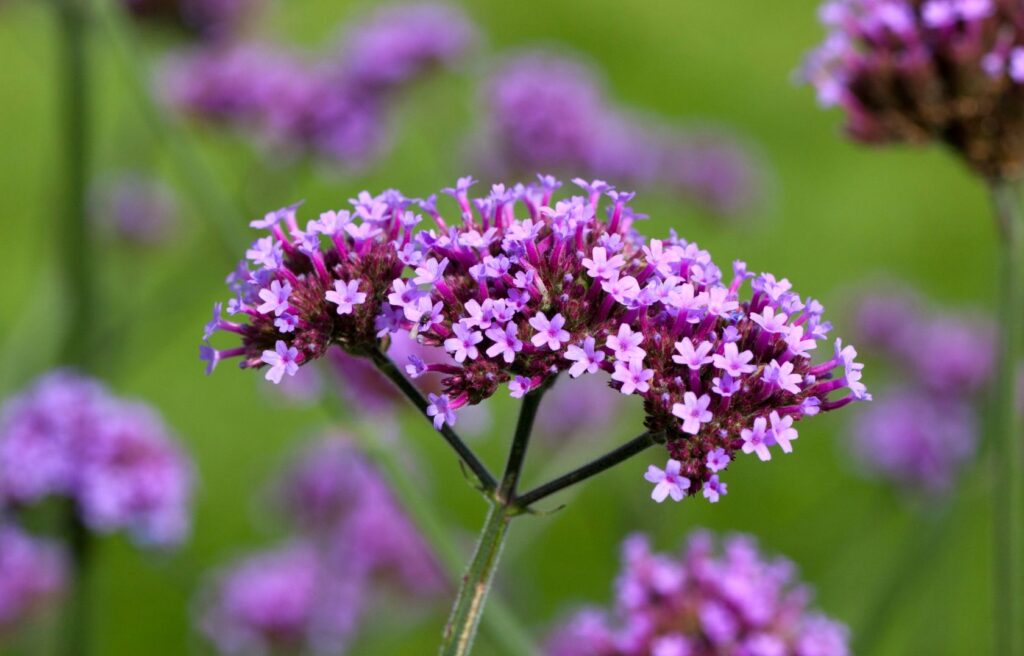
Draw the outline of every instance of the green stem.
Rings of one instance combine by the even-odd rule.
[[[516,510],[499,502],[492,502],[471,562],[465,574],[445,630],[440,651],[441,656],[468,656],[471,652],[475,636],[493,581],[499,559],[507,537],[509,523]]]
[[[66,510],[66,529],[70,554],[71,582],[61,635],[62,653],[68,656],[82,656],[91,652],[90,646],[91,572],[92,551],[94,546],[91,534],[79,517],[78,509],[73,501],[69,501]]]
[[[59,32],[61,75],[61,110],[63,123],[65,206],[61,223],[57,230],[60,240],[67,308],[69,313],[62,356],[64,363],[84,367],[89,356],[94,315],[94,281],[91,269],[93,251],[86,207],[89,150],[88,55],[86,44],[86,8],[83,0],[54,0]]]
[[[416,486],[394,454],[407,452],[404,448],[389,448],[381,443],[376,430],[368,424],[358,423],[353,426],[353,433],[362,450],[381,472],[399,503],[415,524],[440,561],[451,581],[457,580],[463,571],[465,556],[453,539],[451,531],[432,509],[421,489]],[[536,653],[536,649],[528,633],[500,598],[492,596],[482,627],[491,643],[509,656],[519,656]],[[336,403],[325,399],[324,406],[332,418],[341,419],[341,412]]]
[[[545,388],[534,389],[524,396],[515,433],[504,473],[497,494],[497,498],[500,503],[507,503],[515,497],[516,490],[532,432],[533,425]]]
[[[533,504],[561,490],[581,482],[610,468],[641,452],[655,443],[658,435],[650,432],[645,432],[610,452],[588,463],[536,488],[516,497],[515,505],[522,509],[528,508]]]
[[[211,223],[224,252],[232,262],[236,261],[238,249],[247,242],[244,230],[244,222],[231,201],[220,188],[196,150],[193,141],[153,98],[148,77],[143,68],[145,58],[125,22],[122,10],[110,0],[99,0],[98,13],[105,32],[141,112],[152,132],[170,156],[175,172],[192,197],[199,201],[198,212]]]
[[[1022,510],[1022,468],[1024,464],[1024,443],[1021,439],[1017,405],[1017,364],[1019,360],[1022,335],[1022,289],[1021,216],[1015,187],[1004,181],[995,181],[990,185],[1000,239],[1000,277],[999,320],[1000,330],[995,392],[994,425],[994,519],[995,565],[994,569],[995,601],[995,653],[1016,656],[1024,655],[1024,641],[1021,636],[1024,619],[1024,588],[1022,584],[1020,561],[1024,552],[1022,533],[1024,514]]]
[[[495,478],[467,444],[445,423],[439,431],[448,444],[455,450],[461,460],[472,472],[477,479],[482,492],[488,495],[496,489],[498,484]],[[380,371],[396,385],[399,389],[416,407],[425,417],[428,405],[427,401],[419,390],[381,350],[375,349],[368,355]]]

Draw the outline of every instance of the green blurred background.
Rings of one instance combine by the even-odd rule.
[[[822,299],[842,336],[850,292],[888,275],[909,281],[942,302],[985,308],[993,298],[995,243],[985,195],[958,163],[938,150],[865,150],[840,138],[838,113],[819,111],[810,90],[794,85],[791,77],[805,50],[821,40],[814,0],[754,6],[748,3],[489,0],[464,4],[486,35],[486,54],[552,42],[579,51],[602,67],[615,101],[674,120],[731,125],[755,146],[772,173],[768,201],[741,219],[728,222],[702,215],[669,197],[641,193],[636,205],[653,217],[645,230],[660,237],[671,227],[708,249],[721,265],[742,257],[752,268],[788,277],[799,292]],[[190,628],[194,593],[205,571],[278,540],[284,529],[260,510],[261,494],[283,460],[326,426],[323,413],[275,404],[261,377],[226,366],[207,379],[196,356],[200,333],[231,265],[208,220],[209,206],[191,195],[171,154],[146,121],[110,39],[97,22],[89,44],[93,60],[93,172],[139,167],[165,176],[181,198],[183,238],[166,248],[133,251],[101,246],[99,310],[104,329],[99,372],[117,391],[149,400],[162,411],[198,463],[194,537],[179,555],[162,558],[141,554],[116,537],[101,542],[94,607],[97,655],[208,653]],[[850,624],[855,635],[880,602],[912,536],[928,530],[939,507],[923,507],[858,476],[840,444],[846,411],[805,423],[795,453],[765,465],[746,457],[730,467],[730,495],[715,507],[695,498],[680,504],[653,504],[641,475],[649,462],[663,463],[659,453],[645,454],[585,485],[567,508],[551,516],[523,518],[515,524],[497,587],[515,613],[538,636],[578,602],[609,602],[621,538],[631,531],[647,531],[659,548],[677,548],[693,527],[752,532],[766,549],[795,560],[823,611]],[[4,256],[0,289],[0,394],[10,394],[55,363],[65,310],[56,258],[61,194],[61,147],[55,22],[46,2],[9,2],[0,7],[0,227]],[[346,178],[314,168],[267,167],[266,158],[240,138],[213,131],[188,130],[202,165],[191,172],[220,189],[246,220],[303,197],[311,210],[339,206],[360,189],[398,188],[413,196],[432,193],[464,173],[461,158],[467,127],[474,125],[475,85],[485,65],[479,58],[469,70],[445,74],[411,91],[394,115],[394,150],[359,176]],[[951,518],[916,581],[899,586],[881,625],[877,654],[973,654],[990,652],[990,535],[987,480],[976,472],[951,501]],[[453,456],[418,416],[403,417],[415,482],[468,549],[486,507],[463,480]],[[329,42],[342,22],[373,4],[293,0],[272,5],[259,29],[270,39],[313,47]],[[370,612],[351,654],[432,654],[447,609],[443,603],[396,622],[394,612]],[[587,436],[576,447],[589,454],[639,431],[639,408],[632,404],[612,432]],[[171,35],[139,32],[146,69],[175,43]],[[500,431],[473,443],[495,467],[503,460],[507,436]],[[516,405],[501,395],[490,403],[498,428],[510,425]],[[869,359],[866,380],[879,388],[885,369]],[[527,486],[545,460],[540,449],[528,463]],[[477,653],[492,653],[484,637]]]

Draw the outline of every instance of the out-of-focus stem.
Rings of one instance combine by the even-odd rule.
[[[1000,329],[995,387],[993,433],[994,522],[995,566],[993,571],[995,592],[995,653],[1020,656],[1024,653],[1024,588],[1021,563],[1024,559],[1022,491],[1022,469],[1024,465],[1024,442],[1021,437],[1017,404],[1019,400],[1016,369],[1021,350],[1022,328],[1022,288],[1021,217],[1016,188],[1006,181],[993,181],[990,186],[1000,240],[1000,293],[998,307]]]

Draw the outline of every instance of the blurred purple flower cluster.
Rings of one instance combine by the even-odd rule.
[[[177,200],[172,190],[157,178],[134,172],[126,172],[98,182],[91,188],[91,214],[97,226],[108,231],[118,238],[130,243],[146,246],[157,245],[171,237],[177,228],[178,216]]]
[[[846,130],[853,139],[868,143],[913,143],[944,142],[960,154],[971,167],[987,178],[1018,177],[1024,170],[1024,5],[1015,0],[830,0],[821,7],[820,17],[829,32],[824,42],[808,56],[801,75],[816,87],[819,101],[823,106],[839,106],[846,112]]]
[[[324,54],[301,53],[269,44],[243,42],[177,54],[168,61],[160,81],[165,99],[176,110],[203,120],[257,132],[276,152],[294,155],[314,154],[351,169],[366,166],[385,149],[388,135],[387,116],[397,94],[433,70],[454,65],[468,54],[477,40],[475,27],[461,11],[443,4],[425,3],[383,7],[348,28],[338,44]]]
[[[937,493],[949,490],[959,471],[975,454],[979,431],[976,409],[979,392],[990,383],[993,374],[995,329],[991,322],[963,312],[942,312],[928,309],[920,296],[908,291],[863,296],[856,309],[856,321],[861,343],[896,367],[901,380],[879,395],[879,400],[855,416],[850,429],[853,452],[867,469],[904,487],[928,493]]]
[[[376,470],[344,436],[324,438],[287,469],[278,487],[282,510],[296,530],[296,536],[283,547],[251,556],[218,575],[203,604],[202,628],[223,654],[257,654],[342,651],[357,629],[372,600],[373,584],[386,579],[405,593],[428,598],[448,589],[439,564]]]
[[[734,214],[750,206],[760,193],[759,171],[749,151],[734,138],[721,131],[682,130],[645,116],[633,115],[613,105],[593,68],[566,56],[528,52],[508,59],[492,75],[482,94],[488,121],[474,148],[481,167],[495,178],[507,178],[544,171],[602,177],[622,186],[663,188],[719,214]]]
[[[552,634],[545,647],[546,656],[709,656],[727,654],[738,656],[846,656],[849,652],[847,627],[809,608],[809,591],[797,581],[794,565],[785,559],[765,559],[752,538],[738,534],[725,540],[721,555],[715,553],[712,535],[701,532],[694,535],[682,555],[651,553],[647,539],[639,534],[629,537],[623,545],[623,569],[616,584],[616,600],[611,612],[596,607],[580,611]]]
[[[190,527],[190,496],[193,478],[191,465],[156,412],[144,403],[119,399],[97,381],[66,371],[57,371],[41,377],[26,391],[7,400],[0,415],[0,506],[21,507],[54,495],[73,501],[81,519],[90,530],[107,533],[125,529],[140,546],[175,547],[187,537]]]
[[[65,584],[66,570],[65,556],[58,546],[47,541],[31,537],[12,524],[0,519],[0,635],[21,626],[34,611],[62,593]]]
[[[434,198],[412,200],[391,189],[375,197],[364,191],[350,201],[352,210],[327,211],[300,228],[295,205],[270,213],[250,225],[270,233],[256,240],[228,282],[234,296],[227,301],[228,313],[248,320],[244,324],[222,318],[223,304],[217,302],[199,351],[210,372],[224,358],[240,357],[242,368],[267,367],[265,378],[276,383],[338,347],[360,358],[374,354],[391,334],[404,333],[452,355],[450,361],[429,363],[413,355],[404,369],[413,380],[430,373],[442,375],[442,393],[429,393],[427,411],[437,429],[456,422],[458,409],[489,399],[505,383],[514,398],[547,385],[563,371],[572,378],[606,372],[620,393],[643,398],[647,429],[662,435],[672,459],[666,469],[647,472],[657,501],[701,493],[713,502],[727,492],[718,475],[740,451],[770,461],[773,446],[788,454],[796,437],[795,421],[869,398],[854,349],[838,340],[820,364],[812,364],[812,353],[831,331],[820,302],[797,295],[788,279],[748,273],[744,262],[736,261],[728,283],[708,252],[672,233],[666,240],[644,238],[633,226],[640,217],[629,206],[634,194],[618,191],[602,181],[575,181],[584,194],[555,201],[559,181],[543,175],[537,184],[493,187],[487,196],[470,198],[471,177],[444,191],[455,198],[459,215],[445,219]],[[218,351],[208,342],[218,331],[240,336],[241,346]],[[417,228],[425,219],[413,207],[430,216],[437,228]]]

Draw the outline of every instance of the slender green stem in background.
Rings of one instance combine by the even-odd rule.
[[[64,207],[60,224],[57,228],[61,246],[60,259],[63,267],[65,299],[68,315],[62,359],[65,363],[84,367],[91,351],[95,283],[91,268],[93,252],[91,231],[89,227],[86,204],[89,158],[88,54],[86,44],[87,18],[84,0],[53,0],[59,30],[60,66],[60,112],[63,123],[62,140],[64,148]]]
[[[218,185],[194,147],[193,141],[153,98],[149,78],[144,69],[145,59],[125,21],[120,5],[109,0],[99,0],[97,12],[107,38],[143,115],[153,134],[170,156],[175,172],[192,197],[200,203],[198,210],[212,225],[223,249],[233,263],[236,259],[239,247],[245,244],[244,223],[232,202]]]
[[[445,630],[440,651],[441,656],[467,656],[471,652],[477,628],[483,613],[503,547],[507,538],[509,523],[517,510],[500,502],[493,502],[489,511],[472,559],[464,577]]]
[[[62,645],[62,653],[68,656],[81,656],[90,653],[91,632],[90,628],[91,600],[91,571],[92,553],[94,545],[90,532],[80,519],[78,510],[74,501],[68,501],[66,509],[65,518],[72,579],[60,640]]]
[[[486,494],[493,492],[497,487],[497,480],[462,439],[445,423],[439,431],[443,437],[456,452],[464,464],[471,470],[478,481],[482,491]],[[419,390],[397,367],[388,356],[376,348],[370,355],[372,360],[379,370],[395,384],[400,390],[415,406],[426,417],[428,403]]]
[[[1016,656],[1024,655],[1024,587],[1021,576],[1021,561],[1024,557],[1022,494],[1022,468],[1024,464],[1024,442],[1021,437],[1017,405],[1017,365],[1021,351],[1022,327],[1022,287],[1021,218],[1016,189],[1008,182],[996,181],[990,185],[1001,244],[999,319],[1000,331],[996,378],[993,431],[995,562],[994,574],[995,596],[995,653]]]
[[[542,387],[534,390],[524,396],[517,425],[504,473],[497,494],[497,499],[502,503],[507,503],[515,497],[518,482],[532,432],[533,425],[540,402],[546,389]]]
[[[645,432],[610,452],[545,484],[516,497],[515,504],[519,507],[524,509],[556,492],[594,476],[614,466],[639,453],[655,443],[658,433]]]
[[[88,19],[86,0],[53,0],[58,27],[60,74],[59,112],[64,123],[62,136],[65,158],[65,206],[57,233],[60,238],[66,302],[68,313],[62,361],[87,370],[93,359],[95,306],[95,283],[92,267],[94,260],[93,245],[86,207],[86,194],[89,167],[90,119],[88,88],[89,61],[87,41]],[[64,612],[61,640],[62,651],[69,656],[89,654],[90,562],[92,547],[90,534],[82,524],[74,503],[69,501],[65,515],[65,534],[71,554],[70,590]]]

